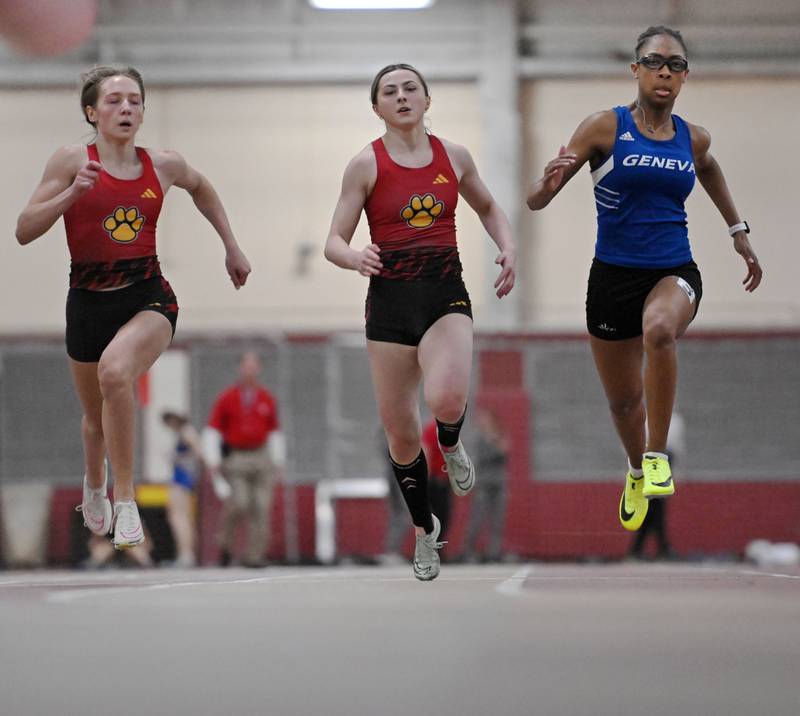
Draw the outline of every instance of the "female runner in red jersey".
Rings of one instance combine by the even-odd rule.
[[[466,408],[472,360],[472,321],[470,300],[462,280],[455,230],[455,210],[459,193],[475,211],[500,251],[496,261],[502,269],[494,287],[499,298],[511,291],[515,277],[515,253],[509,222],[478,175],[473,159],[465,148],[428,134],[422,121],[431,101],[426,82],[417,70],[405,63],[383,67],[371,85],[372,110],[384,121],[387,132],[362,150],[347,164],[324,255],[339,267],[355,270],[371,279],[366,306],[367,347],[379,413],[387,437],[392,468],[410,512],[417,536],[413,568],[416,579],[431,580],[439,574],[439,521],[430,509],[427,493],[427,464],[420,444],[419,385],[423,380],[425,401],[437,422],[438,440],[444,456],[452,488],[456,494],[466,494],[475,483],[475,471],[458,437]],[[349,246],[363,209],[367,215],[372,242],[360,251]]]
[[[164,195],[172,185],[186,190],[220,236],[226,250],[225,266],[236,289],[245,283],[251,267],[233,236],[223,205],[211,184],[175,151],[138,148],[134,139],[143,120],[145,91],[141,75],[133,68],[98,67],[82,76],[81,106],[85,117],[97,132],[94,144],[62,146],[48,161],[41,181],[18,220],[16,235],[20,244],[28,244],[44,234],[63,215],[72,262],[67,307],[66,344],[72,376],[83,409],[82,432],[85,462],[82,509],[86,525],[96,534],[107,534],[113,526],[115,547],[122,550],[145,540],[135,501],[133,478],[135,419],[133,384],[170,344],[176,326],[178,307],[174,293],[161,272],[156,252],[156,225]],[[106,451],[115,475],[113,511],[107,495]]]

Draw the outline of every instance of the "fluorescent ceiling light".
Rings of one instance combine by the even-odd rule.
[[[431,6],[436,0],[308,0],[311,6],[318,9],[339,9],[362,10],[385,10],[408,9],[423,9]]]

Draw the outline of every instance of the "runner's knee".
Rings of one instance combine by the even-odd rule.
[[[98,365],[98,380],[101,392],[104,397],[121,390],[128,390],[132,385],[132,379],[123,362],[116,359],[102,357]]]
[[[92,416],[84,414],[82,418],[82,430],[87,437],[96,438],[103,438],[102,418],[101,415]]]
[[[609,408],[614,418],[618,420],[623,420],[634,414],[643,407],[643,394],[642,391],[614,399],[609,399]]]
[[[445,386],[447,387],[426,391],[426,401],[431,412],[439,421],[446,423],[456,423],[462,416],[465,409],[467,398],[466,390],[455,386]]]
[[[643,340],[646,348],[656,350],[670,347],[676,340],[677,332],[674,319],[665,312],[659,311],[645,316],[643,327]]]

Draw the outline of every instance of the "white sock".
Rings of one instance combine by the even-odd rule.
[[[669,455],[658,452],[650,451],[645,453],[644,453],[643,457],[652,459],[655,458],[659,458],[669,461]]]
[[[643,476],[643,471],[641,467],[637,469],[633,468],[629,459],[628,461],[629,471],[633,478],[639,478]]]

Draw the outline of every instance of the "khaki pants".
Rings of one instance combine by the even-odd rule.
[[[248,540],[246,553],[244,559],[248,562],[258,562],[264,559],[270,532],[269,515],[273,489],[275,472],[269,460],[265,449],[254,451],[243,451],[233,450],[224,460],[222,466],[223,474],[230,484],[232,491],[224,506],[220,539],[220,546],[232,554],[238,523],[245,517],[248,522]]]

